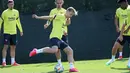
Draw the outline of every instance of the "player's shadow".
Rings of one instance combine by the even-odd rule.
[[[120,72],[123,73],[130,73],[130,71],[126,72]]]
[[[121,60],[117,59],[116,61],[123,61],[121,62],[129,61],[127,60],[129,59],[125,58]]]
[[[128,68],[119,68],[111,67],[111,69],[120,70],[128,70]]]
[[[65,71],[61,73],[71,73],[69,72],[65,72],[69,70],[63,70]],[[46,72],[49,73],[57,73],[54,71],[49,71],[51,72]]]
[[[50,65],[46,65],[49,66],[54,66],[56,64],[48,64]]]
[[[45,64],[39,64],[37,65],[35,66],[37,67],[39,67]],[[47,67],[56,65],[54,64],[51,64],[47,65]]]
[[[9,68],[13,66],[10,65],[8,65],[4,67],[2,66],[0,66],[1,70],[3,68]]]

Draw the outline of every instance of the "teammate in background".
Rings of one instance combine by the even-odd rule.
[[[128,4],[127,0],[118,0],[118,4],[121,6],[116,10],[115,20],[115,24],[116,24],[117,31],[120,31],[123,25],[124,24],[128,24],[129,20],[128,19],[128,14],[130,7]],[[115,61],[115,56],[117,52],[117,51],[119,48],[123,48],[123,46],[127,40],[128,43],[130,43],[130,32],[128,28],[130,26],[126,25],[126,27],[124,28],[126,28],[123,34],[123,40],[120,40],[119,37],[117,39],[112,49],[112,55],[111,60],[109,60],[106,64],[106,65],[110,65],[111,63]],[[119,28],[118,25],[118,19],[119,21]]]
[[[119,34],[120,34],[121,28],[121,26],[119,26],[123,24],[120,24],[122,21],[123,20],[119,20],[122,18],[119,19],[118,15],[122,13],[116,12],[115,19],[116,32]],[[123,50],[123,46],[122,45],[118,48],[119,52],[119,58],[118,59],[120,60],[124,57],[122,56]],[[115,44],[113,47],[113,49],[116,45],[116,41]],[[118,2],[119,2],[119,1],[118,0]],[[119,8],[118,7],[118,9],[119,9]]]
[[[130,17],[130,12],[128,12],[128,23],[123,25],[121,30],[120,35],[118,38],[119,38],[122,42],[124,38],[123,37],[123,33],[128,33],[130,30],[130,23],[129,25],[130,21],[129,23]],[[129,71],[130,69],[130,58],[129,56],[128,64],[127,64]],[[129,49],[130,47],[130,36],[128,39],[129,45]],[[127,27],[125,31],[125,29],[126,25]],[[129,9],[130,11],[130,8]]]
[[[63,3],[64,5],[64,1],[62,0],[55,0],[56,8],[52,9],[50,13],[50,16],[53,16],[59,14],[65,14],[66,10],[63,8],[62,7]],[[62,37],[62,40],[67,43],[68,43],[68,39],[67,34],[68,36],[68,30],[67,26],[63,26],[64,32],[63,30],[64,33]],[[61,60],[61,53],[59,48],[58,51],[56,54],[55,53],[58,63],[57,65],[62,65]],[[44,26],[45,29],[50,25],[53,20],[48,20],[46,24]],[[69,18],[66,22],[66,24],[70,24],[71,23]],[[56,24],[53,24],[54,27]]]
[[[67,19],[72,17],[73,15],[77,15],[77,11],[72,7],[69,7],[66,12],[65,14],[59,14],[52,16],[40,16],[34,15],[31,17],[38,19],[47,19],[45,20],[53,19],[53,24],[54,24],[56,25],[53,25],[53,27],[52,31],[50,35],[50,39],[49,41],[51,46],[49,47],[45,47],[40,49],[36,49],[36,48],[31,51],[29,55],[31,57],[37,55],[35,54],[44,53],[57,53],[58,51],[58,49],[60,49],[64,51],[67,55],[68,61],[70,66],[70,70],[68,71],[73,72],[78,72],[78,71],[74,66],[73,61],[74,63],[73,52],[73,51],[69,45],[63,41],[62,42],[62,37],[64,33],[63,32],[62,26],[63,27],[65,25],[67,25],[66,22]]]
[[[15,9],[13,9],[14,5],[14,1],[13,0],[9,0],[8,3],[8,9],[4,10],[0,19],[0,30],[3,22],[4,22],[4,26],[3,24],[4,28],[3,27],[4,32],[4,47],[2,51],[2,58],[3,56],[2,62],[2,66],[6,66],[6,60],[7,50],[10,44],[10,48],[11,62],[12,67],[13,66],[17,66],[20,64],[16,63],[15,58],[15,52],[17,40],[16,39],[17,31],[17,27],[18,27],[20,31],[20,35],[23,36],[23,32],[20,21],[19,16],[19,11]]]

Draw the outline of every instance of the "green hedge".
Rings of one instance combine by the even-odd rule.
[[[79,10],[83,10],[96,11],[108,8],[116,8],[117,4],[116,5],[116,0],[65,0],[64,8],[66,8],[70,6],[72,6]],[[51,11],[49,10],[55,7],[54,0],[14,0],[15,2],[15,8],[17,9],[22,13],[27,13],[36,12]],[[0,3],[0,10],[3,10],[7,8],[7,4],[6,6],[7,0],[1,0]]]

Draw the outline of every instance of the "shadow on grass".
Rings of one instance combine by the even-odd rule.
[[[120,72],[123,73],[130,73],[130,71],[126,72]]]
[[[50,65],[46,65],[49,66],[55,66],[57,64],[48,64]]]
[[[40,67],[40,66],[43,66],[44,64],[38,64],[38,65],[36,65],[36,67]],[[49,66],[55,66],[55,64],[49,64],[47,65],[49,67]],[[46,64],[45,65],[46,65]]]
[[[111,69],[120,70],[128,70],[127,66],[126,68],[119,68],[111,67]],[[129,73],[130,73],[130,72],[129,71]]]
[[[61,73],[71,73],[69,72],[65,72],[69,70],[63,70],[65,71]],[[51,72],[46,72],[49,73],[57,73],[54,71],[49,71]]]
[[[4,67],[2,66],[0,66],[0,68],[9,68],[13,66],[10,65],[8,65]]]
[[[125,58],[121,60],[117,59],[116,61],[119,61],[124,62],[129,60],[126,58]]]

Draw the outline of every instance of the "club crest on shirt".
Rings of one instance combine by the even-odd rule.
[[[60,12],[62,14],[65,12]]]

